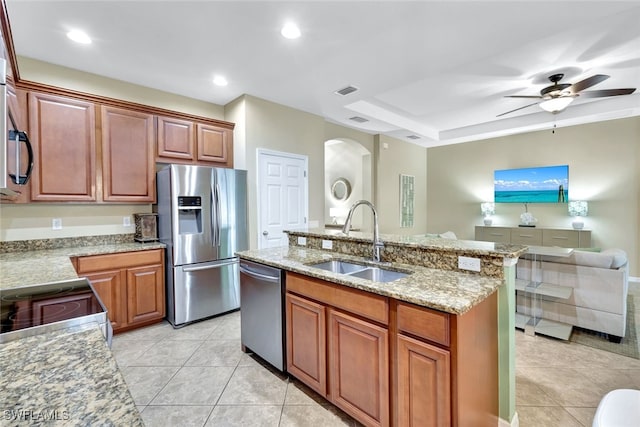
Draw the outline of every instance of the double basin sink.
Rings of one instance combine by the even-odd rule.
[[[376,282],[391,282],[405,277],[410,274],[402,272],[369,265],[364,265],[346,261],[338,260],[332,260],[321,263],[309,264],[308,266],[336,273],[369,280]]]

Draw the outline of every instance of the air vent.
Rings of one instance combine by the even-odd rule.
[[[335,93],[340,95],[345,96],[358,90],[358,88],[352,86],[348,86],[346,87],[335,91]]]
[[[354,116],[349,118],[349,120],[350,120],[360,123],[368,122],[369,120],[365,118],[357,116]]]
[[[415,135],[407,135],[406,138],[414,140],[420,139],[422,137]]]

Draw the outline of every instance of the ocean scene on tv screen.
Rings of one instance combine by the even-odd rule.
[[[494,174],[494,203],[568,203],[568,165],[561,165],[518,169],[496,170]]]

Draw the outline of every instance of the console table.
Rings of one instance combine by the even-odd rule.
[[[525,227],[496,226],[475,226],[475,240],[495,242],[539,246],[552,246],[570,248],[591,247],[591,230],[582,230],[555,228]]]
[[[526,314],[517,311],[515,318],[516,328],[523,329],[526,335],[534,335],[537,333],[565,340],[568,340],[572,331],[572,325],[562,323],[539,317],[541,310],[541,304],[540,297],[542,295],[560,299],[567,299],[571,297],[572,291],[571,287],[549,284],[541,281],[542,274],[539,270],[538,264],[540,256],[568,257],[574,250],[570,248],[535,246],[529,246],[528,252],[524,255],[532,260],[531,276],[528,280],[516,278],[516,292],[525,292],[531,294],[531,307],[529,307]]]

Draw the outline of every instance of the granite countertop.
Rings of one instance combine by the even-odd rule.
[[[419,248],[446,251],[463,252],[468,255],[489,256],[508,258],[516,258],[527,251],[527,246],[503,243],[442,238],[425,235],[409,235],[379,234],[385,246],[397,246],[407,248]],[[362,242],[371,243],[373,233],[352,231],[347,236],[340,230],[329,228],[318,228],[307,230],[288,230],[284,232],[291,236],[312,236],[321,238],[338,239],[344,241]]]
[[[90,324],[38,335],[0,344],[0,393],[0,425],[10,425],[111,425],[144,426],[134,401],[97,324]]]
[[[157,242],[144,243],[130,242],[88,246],[62,248],[3,253],[0,254],[0,289],[14,288],[59,281],[74,279],[78,277],[76,272],[71,262],[70,257],[97,255],[113,253],[147,250],[165,248],[164,244]]]
[[[348,260],[362,263],[365,259],[357,257],[315,249],[299,247],[279,247],[275,248],[237,252],[239,258],[257,262],[354,288],[454,314],[463,314],[485,299],[504,283],[503,279],[485,276],[397,263],[379,265],[379,266],[412,274],[392,282],[381,283],[311,267],[307,265],[335,259]]]

